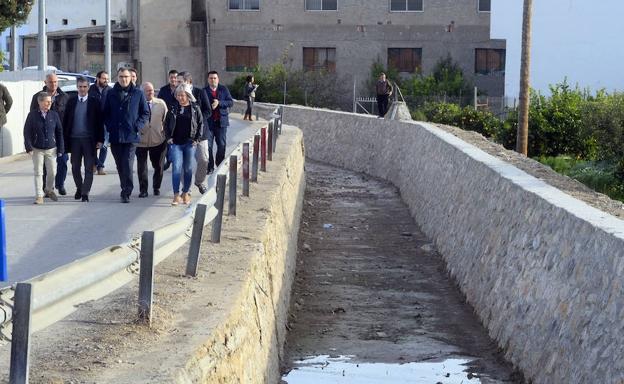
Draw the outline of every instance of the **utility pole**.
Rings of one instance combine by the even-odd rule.
[[[529,80],[530,70],[531,27],[532,5],[532,0],[524,0],[522,39],[521,70],[519,103],[517,140],[516,151],[526,156],[528,153],[528,130],[530,82]]]
[[[112,49],[111,26],[111,5],[110,0],[106,0],[105,5],[105,34],[104,45],[105,51],[104,66],[105,70],[112,79],[111,66],[111,53]]]
[[[18,56],[17,52],[18,52],[17,46],[18,42],[17,35],[17,28],[14,24],[11,28],[11,41],[10,46],[11,44],[10,59],[10,71],[14,71],[18,70]]]
[[[47,44],[46,21],[45,0],[39,0],[39,5],[38,9],[39,15],[38,36],[39,58],[39,65],[38,69],[41,71],[46,71],[48,62],[47,57]]]

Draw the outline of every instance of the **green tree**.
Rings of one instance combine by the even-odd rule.
[[[19,25],[25,22],[31,10],[34,1],[24,0],[0,0],[0,31],[4,31],[5,29],[14,25]]]

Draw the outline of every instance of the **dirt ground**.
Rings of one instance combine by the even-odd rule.
[[[488,140],[481,135],[475,132],[463,130],[459,128],[440,124],[433,124],[436,126],[479,148],[489,154],[509,163],[527,173],[584,202],[593,207],[608,213],[619,218],[624,218],[624,203],[612,199],[605,195],[595,191],[574,179],[560,174],[535,160],[526,157],[514,151],[508,150],[502,146]]]
[[[289,320],[290,331],[286,345],[286,357],[281,371],[288,374],[302,358],[323,355],[338,356],[351,355],[358,362],[406,364],[412,362],[434,361],[457,356],[467,357],[471,361],[464,372],[468,378],[480,378],[480,383],[522,383],[523,379],[503,358],[497,346],[493,343],[456,286],[446,273],[444,261],[410,216],[408,208],[401,200],[397,189],[384,181],[308,160],[306,166],[307,182],[302,223],[299,235],[298,262]],[[328,382],[323,377],[319,375],[318,382]]]

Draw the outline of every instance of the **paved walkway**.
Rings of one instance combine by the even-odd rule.
[[[314,383],[428,383],[516,383],[522,380],[501,357],[497,349],[446,271],[444,262],[429,239],[419,229],[395,187],[383,181],[341,169],[309,161],[306,165],[307,185],[299,241],[296,277],[289,320],[290,333],[287,342],[283,381],[291,384]]]
[[[152,171],[150,166],[149,190],[150,196],[144,199],[138,199],[138,182],[135,171],[135,187],[130,204],[120,204],[119,199],[119,181],[110,149],[106,164],[106,176],[95,176],[89,204],[74,200],[75,187],[70,169],[66,182],[67,196],[59,196],[59,202],[46,201],[42,206],[33,206],[34,194],[32,160],[26,159],[0,164],[0,198],[6,201],[7,250],[9,282],[21,281],[48,271],[112,245],[124,242],[146,230],[157,228],[182,216],[186,206],[172,207],[170,203],[173,195],[171,184],[171,169],[165,172],[160,197],[152,196],[151,179]],[[228,130],[228,153],[241,142],[249,138],[261,125],[240,120],[240,116],[236,116]],[[195,200],[200,192],[193,185],[192,194]],[[208,180],[214,184],[214,176]],[[0,286],[9,285],[0,281]]]

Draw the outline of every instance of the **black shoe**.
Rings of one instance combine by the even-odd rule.
[[[74,197],[75,200],[77,200],[81,199],[81,196],[83,196],[80,190],[78,189],[75,194]],[[59,192],[60,194],[60,191]]]
[[[83,195],[81,196],[82,202],[89,202],[89,198],[88,195]]]
[[[59,187],[58,190],[59,194],[65,196],[67,193],[64,187]]]
[[[156,196],[159,196],[160,194],[160,190],[158,189],[154,189],[153,193],[155,197]]]
[[[203,185],[195,185],[198,187],[199,191],[201,194],[205,194],[207,191],[206,187]]]
[[[141,192],[140,192],[138,196],[140,198],[144,198],[148,197],[148,193],[145,191]]]
[[[129,200],[129,196],[125,195],[122,195],[121,198],[121,203],[129,203],[130,199]]]

